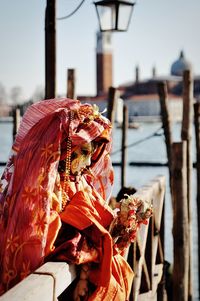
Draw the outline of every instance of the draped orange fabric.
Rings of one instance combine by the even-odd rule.
[[[101,264],[98,271],[96,271],[92,277],[92,282],[98,285],[106,286],[111,276],[111,271],[112,249],[112,239],[109,234],[105,227],[109,225],[112,220],[112,216],[108,209],[98,202],[92,204],[90,199],[81,190],[73,197],[66,209],[61,215],[61,220],[72,225],[80,230],[86,228],[91,225],[93,225],[97,227],[99,231],[99,236],[102,241],[102,244],[104,249],[104,253],[101,260]]]
[[[66,158],[66,139],[71,139],[72,147],[93,141],[102,135],[106,129],[108,138],[112,130],[109,121],[97,112],[95,108],[87,104],[81,104],[78,100],[62,99],[44,100],[33,105],[28,108],[23,118],[6,167],[0,182],[0,294],[9,289],[43,264],[45,258],[55,250],[55,243],[62,225],[66,223],[81,231],[91,227],[91,241],[97,242],[99,257],[98,269],[91,272],[90,279],[97,287],[91,300],[108,300],[106,292],[113,291],[113,296],[109,300],[126,300],[130,289],[132,274],[128,265],[120,255],[113,255],[112,239],[108,232],[108,228],[113,216],[105,201],[110,194],[113,181],[113,171],[109,154],[111,147],[111,137],[102,150],[100,156],[92,162],[91,169],[92,175],[84,174],[80,177],[78,185],[71,183],[70,202],[62,213],[60,209],[60,199],[56,195],[57,183],[59,179],[58,167],[60,161]]]
[[[133,272],[127,263],[120,254],[113,255],[113,245],[111,236],[106,229],[112,220],[112,216],[109,208],[99,202],[93,204],[86,194],[81,191],[74,196],[64,212],[61,215],[61,220],[72,225],[81,230],[91,225],[95,225],[99,231],[99,236],[102,241],[103,253],[98,268],[90,272],[90,278],[91,282],[97,285],[97,289],[89,298],[90,301],[103,300],[107,301],[114,300],[116,301],[127,300],[130,293],[133,277]]]

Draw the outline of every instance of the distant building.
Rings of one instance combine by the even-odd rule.
[[[180,55],[179,59],[174,62],[171,67],[171,75],[178,76],[182,76],[184,71],[187,70],[191,70],[192,72],[192,66],[190,62],[186,60],[184,54],[182,50],[180,53]]]
[[[186,70],[192,70],[192,65],[185,57],[182,50],[178,59],[172,63],[170,75],[162,76],[157,75],[155,65],[152,69],[152,75],[149,79],[143,80],[140,79],[140,70],[139,66],[136,66],[135,71],[135,79],[127,83],[123,83],[117,87],[120,92],[120,96],[124,101],[128,107],[130,119],[138,119],[144,117],[155,118],[160,116],[160,107],[157,89],[158,82],[165,81],[167,85],[169,105],[169,107],[175,120],[180,120],[182,117],[182,90],[183,86],[182,79],[183,72]],[[79,97],[80,100],[84,101],[94,102],[98,104],[102,110],[107,106],[108,89],[112,84],[112,58],[111,35],[110,33],[98,33],[97,36],[96,60],[97,82],[97,93],[96,97],[86,97],[88,96]],[[200,96],[200,76],[194,76],[194,97],[199,98]]]
[[[97,38],[96,59],[96,76],[97,94],[98,96],[106,94],[110,86],[112,86],[113,82],[112,74],[113,70],[112,64],[113,62],[112,47],[111,40],[112,36],[110,32],[104,32],[106,33],[98,32],[97,34]]]
[[[139,116],[160,116],[160,107],[157,89],[158,82],[165,81],[167,85],[169,105],[169,110],[170,108],[172,117],[176,120],[180,120],[182,117],[182,92],[183,86],[182,77],[185,70],[192,70],[192,66],[190,62],[186,60],[183,51],[181,51],[180,56],[176,61],[172,63],[171,68],[171,74],[167,76],[157,76],[156,73],[155,67],[153,68],[152,73],[152,77],[146,80],[138,80],[138,69],[136,72],[135,81],[128,83],[123,84],[118,87],[121,93],[121,96],[125,101],[129,109],[129,116],[132,118]],[[200,94],[200,76],[194,76],[194,97],[199,98]]]

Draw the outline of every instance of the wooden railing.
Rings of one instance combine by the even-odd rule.
[[[62,262],[50,262],[46,263],[14,287],[7,292],[2,296],[0,298],[1,301],[56,301],[58,297],[69,285],[75,277],[75,267]]]
[[[137,191],[136,196],[141,199],[152,201],[154,213],[148,225],[143,226],[139,229],[136,242],[129,247],[126,258],[133,269],[135,274],[132,292],[131,291],[130,301],[138,301],[149,300],[153,301],[157,300],[162,301],[164,300],[164,292],[162,283],[163,273],[164,249],[164,234],[163,236],[164,228],[163,203],[165,191],[165,177],[158,177]],[[56,301],[59,296],[69,285],[75,277],[75,266],[60,262],[50,262],[46,263],[2,296],[0,297],[0,301]]]
[[[135,274],[132,292],[131,291],[130,301],[141,301],[145,300],[158,301],[162,301],[165,299],[164,278],[163,272],[164,264],[164,206],[165,184],[165,178],[161,176],[156,178],[138,190],[135,196],[142,200],[151,201],[153,206],[153,215],[148,225],[142,225],[138,232],[136,242],[130,246],[127,260],[133,269]]]

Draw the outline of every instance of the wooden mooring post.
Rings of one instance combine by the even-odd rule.
[[[191,213],[192,211],[191,206],[192,198],[191,193],[191,189],[192,167],[193,169],[192,162],[192,134],[193,112],[193,82],[192,75],[190,70],[185,70],[183,74],[183,116],[181,134],[182,141],[186,141],[186,149],[187,157],[186,155],[187,175],[187,179],[186,183],[187,191],[188,213],[189,233],[189,268],[188,297],[188,301],[192,301],[192,218]]]
[[[108,93],[108,99],[107,118],[111,121],[112,125],[114,125],[116,109],[116,103],[119,96],[119,93],[117,89],[113,87],[110,87]]]
[[[67,95],[66,93],[67,98],[74,99],[76,99],[76,73],[75,69],[68,69],[67,72]]]
[[[158,91],[160,103],[161,110],[161,114],[163,127],[165,138],[167,155],[168,161],[169,175],[170,189],[172,185],[172,183],[171,185],[172,177],[172,129],[170,113],[169,108],[167,91],[167,87],[166,82],[159,82],[158,85]]]
[[[127,140],[128,120],[128,109],[126,105],[124,105],[123,108],[123,115],[122,132],[121,151],[121,164],[120,162],[121,170],[121,187],[124,187],[126,184],[126,174],[127,154]],[[108,97],[108,108],[107,117],[110,121],[114,129],[115,116],[116,112],[117,101],[119,97],[119,92],[116,88],[112,87],[109,88]]]
[[[122,133],[122,145],[121,150],[122,148],[121,157],[121,187],[124,187],[126,184],[126,174],[127,156],[127,141],[128,123],[128,109],[126,105],[124,105],[123,108],[123,116]]]
[[[196,161],[197,179],[197,216],[198,234],[198,275],[199,293],[199,297],[200,295],[200,103],[195,103],[194,106],[194,120],[195,128],[196,146]]]
[[[16,133],[17,133],[20,123],[20,118],[21,120],[20,113],[20,109],[16,107],[13,109],[13,141],[14,141]]]
[[[172,182],[173,200],[173,229],[174,251],[174,257],[173,280],[173,301],[188,301],[188,290],[189,268],[189,237],[188,214],[187,189],[187,169],[186,165],[187,159],[187,146],[185,141],[177,143],[173,143],[172,147],[173,153],[173,178]]]

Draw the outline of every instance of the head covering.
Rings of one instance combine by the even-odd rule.
[[[66,145],[70,139],[72,149],[78,145],[94,141],[100,145],[99,150],[92,159],[90,182],[105,199],[110,193],[113,180],[113,171],[109,155],[111,147],[111,125],[109,121],[99,113],[97,106],[93,106],[89,104],[82,104],[77,100],[73,100],[65,98],[58,99],[44,100],[34,104],[28,108],[23,118],[12,149],[13,150],[1,179],[0,186],[0,261],[0,290],[5,291],[25,277],[43,263],[49,230],[52,201],[52,196],[54,191],[58,170],[59,161],[66,158],[67,152]],[[55,209],[53,213],[55,216],[54,223],[58,230],[61,222],[58,213]]]

